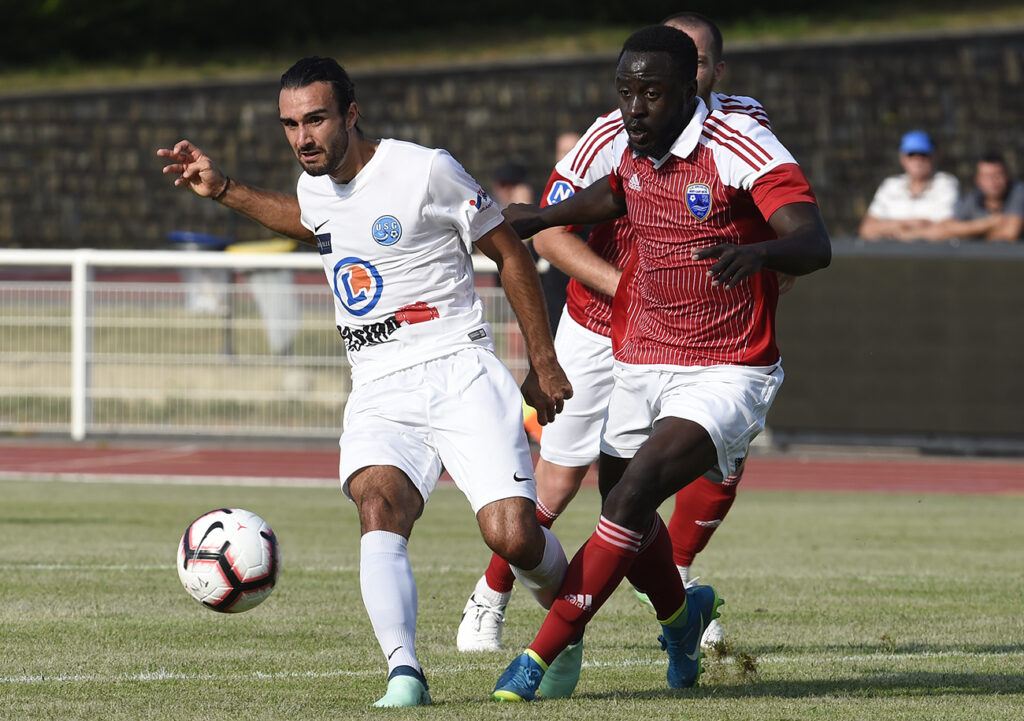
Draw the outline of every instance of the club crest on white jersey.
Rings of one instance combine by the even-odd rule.
[[[371,230],[371,234],[375,242],[384,246],[389,246],[398,242],[402,236],[402,227],[399,221],[393,215],[383,215],[376,220],[373,225]]]
[[[345,257],[334,266],[333,281],[334,292],[341,306],[353,316],[363,316],[370,312],[379,302],[384,286],[383,280],[376,267],[369,262],[356,257]]]

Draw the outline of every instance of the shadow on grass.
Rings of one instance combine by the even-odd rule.
[[[664,689],[623,693],[575,694],[572,698],[594,700],[615,698],[650,699],[677,697],[704,698],[808,698],[828,696],[901,697],[963,696],[1024,694],[1024,674],[947,673],[906,671],[889,674],[803,681],[793,680],[764,682],[755,678],[747,682],[731,683],[680,690]]]
[[[1023,654],[1024,648],[1019,644],[973,644],[889,643],[875,641],[870,643],[848,644],[769,645],[743,648],[738,650],[759,658],[779,655],[791,658],[803,655],[814,657],[826,656],[836,659],[847,657],[858,657],[857,661],[867,661],[872,656],[877,656],[881,661],[889,657],[912,656],[982,656],[996,654]]]

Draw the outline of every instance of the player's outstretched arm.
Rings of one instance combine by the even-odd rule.
[[[174,176],[174,186],[186,187],[200,197],[212,199],[260,223],[276,233],[306,242],[315,243],[314,235],[301,224],[298,200],[292,195],[254,188],[229,177],[221,171],[203,151],[187,140],[181,140],[172,148],[157,149],[157,155],[170,161],[163,169],[162,173]]]
[[[597,181],[563,201],[541,208],[535,205],[512,204],[502,212],[522,239],[528,238],[545,229],[557,226],[580,225],[590,225],[620,217],[626,213],[625,198],[614,193],[607,177]]]
[[[605,260],[591,249],[586,242],[563,226],[558,226],[538,232],[533,238],[534,247],[537,253],[559,269],[595,291],[609,295],[614,295],[621,275],[621,270]]]
[[[792,203],[781,207],[772,214],[769,222],[778,237],[772,240],[744,245],[726,243],[694,251],[693,259],[715,259],[707,273],[713,284],[733,288],[741,281],[764,268],[795,276],[804,275],[828,266],[831,259],[831,242],[817,206],[812,203]]]
[[[562,409],[564,401],[572,396],[572,388],[556,357],[541,286],[532,257],[508,223],[502,223],[477,240],[476,246],[497,264],[503,289],[522,330],[530,363],[530,371],[521,388],[526,402],[537,410],[538,421],[543,425],[551,421]]]

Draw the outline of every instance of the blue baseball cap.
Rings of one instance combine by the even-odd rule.
[[[934,147],[930,137],[926,132],[919,130],[912,130],[903,135],[900,145],[899,152],[903,154],[926,154],[931,155],[934,151]]]

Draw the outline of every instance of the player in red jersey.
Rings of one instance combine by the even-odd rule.
[[[614,297],[612,320],[615,379],[601,444],[599,483],[604,503],[596,530],[573,559],[557,598],[532,644],[504,671],[492,695],[497,701],[534,699],[549,665],[567,645],[580,641],[585,625],[624,578],[649,595],[662,627],[662,642],[669,655],[667,677],[670,687],[693,687],[700,674],[700,637],[721,603],[711,586],[685,587],[674,569],[671,540],[656,510],[665,499],[701,475],[724,479],[739,469],[783,378],[774,329],[778,272],[799,276],[829,265],[831,245],[812,192],[799,166],[772,133],[750,116],[710,111],[696,93],[697,52],[692,39],[672,27],[652,26],[633,34],[624,45],[615,76],[626,134],[615,141],[619,164],[607,179],[545,209],[516,206],[505,212],[522,237],[552,226],[596,223],[627,214],[636,237]]]
[[[624,218],[595,225],[584,241],[576,234],[581,228],[556,227],[542,231],[533,238],[538,253],[572,276],[555,346],[561,363],[574,383],[575,397],[568,401],[557,422],[545,428],[534,476],[538,479],[538,520],[549,528],[575,496],[590,465],[598,459],[601,428],[612,386],[611,307],[620,272],[632,243],[629,222]],[[695,555],[704,548],[733,503],[743,469],[720,482],[701,477],[678,492],[669,526],[676,566],[684,583],[692,583],[690,567]],[[541,203],[542,207],[562,200],[608,175],[616,165],[612,140],[624,130],[621,112],[616,110],[598,118],[556,166],[550,176]],[[722,34],[713,21],[698,13],[680,12],[661,22],[689,34],[698,51],[697,94],[712,111],[747,114],[769,129],[767,113],[756,99],[713,92],[725,69]],[[456,638],[460,651],[500,650],[502,627],[514,579],[508,564],[494,554],[484,576],[480,578],[465,608]],[[714,620],[702,638],[702,646],[711,647],[724,639],[720,625]],[[554,676],[548,675],[547,687]]]

